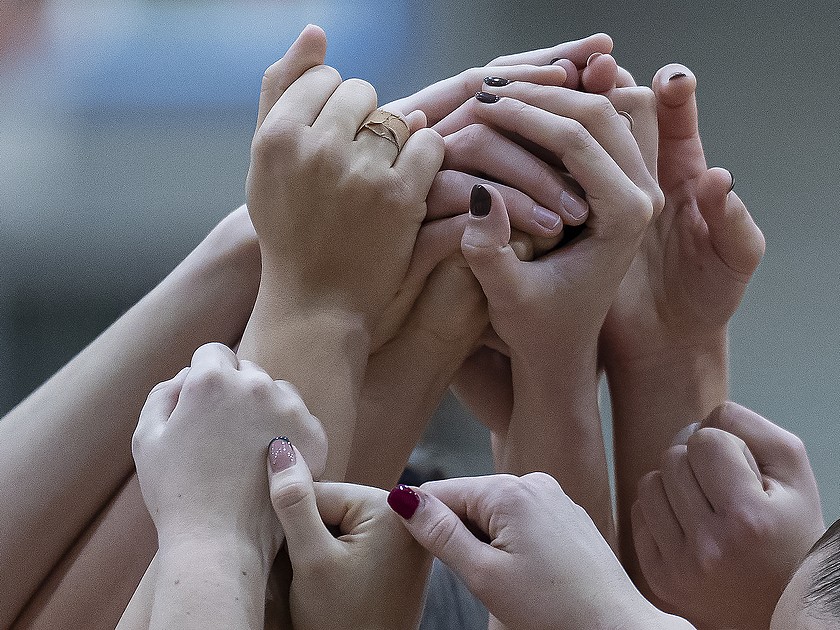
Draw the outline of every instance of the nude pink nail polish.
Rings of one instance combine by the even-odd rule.
[[[284,436],[274,437],[269,444],[268,455],[272,471],[279,472],[288,469],[296,464],[296,455],[289,439]]]

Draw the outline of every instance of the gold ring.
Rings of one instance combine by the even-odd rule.
[[[399,153],[410,136],[410,132],[408,126],[404,120],[396,115],[381,109],[376,109],[371,113],[360,127],[359,132],[363,129],[368,129],[377,135],[386,139],[393,143],[397,148]]]

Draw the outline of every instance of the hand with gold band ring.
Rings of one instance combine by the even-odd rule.
[[[365,120],[360,127],[358,133],[364,130],[368,130],[394,144],[399,152],[405,144],[410,135],[409,125],[400,116],[382,109],[376,109]]]

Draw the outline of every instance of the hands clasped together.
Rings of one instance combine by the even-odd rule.
[[[603,35],[496,60],[378,109],[374,87],[323,65],[327,42],[321,29],[309,26],[264,77],[247,184],[248,204],[262,259],[259,293],[237,353],[216,343],[197,349],[190,367],[151,391],[135,434],[133,451],[144,499],[158,531],[159,550],[144,622],[149,627],[417,628],[432,554],[451,567],[486,605],[495,628],[641,628],[701,625],[768,627],[776,602],[804,554],[824,530],[815,483],[800,443],[782,429],[726,400],[727,324],[764,252],[764,241],[724,170],[707,168],[698,132],[693,75],[681,66],[665,66],[649,88],[639,87],[610,54],[613,42]],[[449,385],[491,432],[497,469],[502,475],[393,487],[435,406]],[[598,401],[600,370],[605,368],[613,401],[618,512],[614,514]],[[702,427],[678,445],[671,444],[679,428],[704,417]]]

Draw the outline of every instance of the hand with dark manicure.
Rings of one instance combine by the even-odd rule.
[[[458,574],[468,587],[487,607],[491,614],[491,627],[526,628],[537,630],[559,628],[690,629],[689,623],[658,611],[636,590],[614,554],[586,512],[572,501],[553,478],[543,473],[532,473],[521,477],[499,475],[428,482],[419,488],[397,487],[389,494],[388,503],[402,519],[406,529],[424,547]]]
[[[297,450],[287,441],[279,444],[280,456],[268,462],[269,488],[272,506],[285,531],[292,574],[289,595],[290,625],[297,630],[359,630],[415,630],[419,625],[426,585],[431,566],[431,557],[404,528],[386,502],[388,494],[385,490],[345,483],[313,482],[308,466]],[[367,457],[377,456],[368,448]]]

